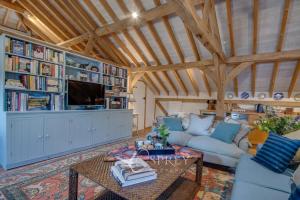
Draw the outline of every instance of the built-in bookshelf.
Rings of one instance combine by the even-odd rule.
[[[106,108],[119,109],[126,109],[128,104],[127,99],[127,70],[111,64],[107,64],[100,61],[69,53],[65,53],[66,61],[66,80],[73,80],[87,82],[96,83],[100,84],[105,85]]]
[[[3,59],[1,62],[1,71],[4,73],[1,77],[1,87],[5,93],[0,94],[1,100],[0,105],[2,110],[11,112],[22,111],[31,111],[42,110],[57,111],[69,109],[67,105],[67,95],[68,91],[67,84],[67,80],[74,80],[105,85],[106,102],[106,107],[127,109],[127,99],[126,95],[127,89],[127,70],[123,68],[110,64],[104,63],[98,60],[87,57],[62,50],[58,47],[49,46],[42,43],[34,42],[8,35],[1,34],[1,56]],[[116,103],[120,106],[115,106]]]

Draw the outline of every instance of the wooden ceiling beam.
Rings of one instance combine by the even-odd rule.
[[[2,25],[5,26],[6,26],[6,22],[7,23],[10,12],[10,10],[8,9],[6,9],[2,22]]]
[[[226,84],[226,86],[228,82],[231,81],[240,74],[240,73],[253,64],[253,62],[245,62],[243,63],[242,63],[239,65],[235,67],[227,74],[226,81],[225,80]]]
[[[226,60],[225,64],[232,65],[237,65],[245,62],[262,63],[271,63],[277,61],[288,61],[299,60],[300,58],[300,50],[288,50],[290,51],[286,51],[271,53],[264,53],[253,55],[243,56],[239,56],[231,57]],[[141,69],[133,69],[133,73],[135,73],[145,71],[166,71],[174,69],[183,69],[198,68],[202,70],[209,68],[213,66],[212,60],[200,60],[202,61],[190,62],[182,63],[169,65],[149,66],[144,67]]]
[[[12,3],[6,0],[0,0],[0,6],[5,8],[16,12],[22,14],[24,14],[26,10],[21,6],[18,5],[14,3]]]
[[[289,11],[291,0],[285,0],[283,16],[282,17],[281,25],[280,29],[279,36],[276,48],[276,51],[279,52],[282,50],[284,40],[286,31],[286,27],[288,18]],[[279,62],[275,62],[272,73],[269,90],[269,96],[272,97],[274,91],[277,78],[279,70],[279,66],[280,64]]]
[[[32,16],[34,16],[48,28],[50,30],[44,30],[44,28],[40,27],[41,31],[45,32],[46,35],[54,35],[61,41],[68,39],[69,35],[68,35],[63,31],[61,29],[57,23],[54,23],[54,22],[48,12],[45,12],[42,8],[38,7],[37,6],[36,4],[29,0],[23,0],[17,2],[24,7]]]
[[[56,44],[59,46],[68,47],[70,47],[79,43],[83,42],[83,41],[88,39],[89,38],[91,34],[87,32],[87,33],[77,36],[62,42]]]
[[[289,86],[288,93],[288,98],[291,98],[291,96],[295,88],[300,72],[300,61],[299,59],[295,67],[291,81]]]
[[[197,15],[195,8],[189,0],[168,0],[169,3],[173,2],[176,6],[176,12],[178,16],[180,16],[183,21],[187,26],[196,36],[202,43],[204,47],[206,47],[212,54],[215,53],[220,57],[223,62],[225,59],[224,52],[223,54],[222,48],[219,43],[217,38],[213,35],[212,35],[207,23]]]
[[[207,76],[204,71],[201,71],[201,75],[204,82],[204,85],[209,96],[211,97],[212,93],[211,95],[211,88],[209,82],[207,78]]]
[[[259,0],[253,0],[253,34],[252,53],[255,54],[257,53],[257,46],[258,30],[258,26],[259,8]],[[256,64],[253,64],[251,68],[251,88],[253,98],[255,96],[256,88]]]
[[[296,50],[293,50],[283,51],[271,53],[263,53],[251,55],[239,56],[231,57],[227,58],[225,63],[235,65],[244,62],[266,63],[269,63],[279,61],[281,62],[285,61],[289,61],[298,60],[300,57],[300,49]]]
[[[93,47],[95,43],[94,44],[95,36],[96,35],[90,35],[86,45],[83,53],[86,55],[90,55],[89,54]]]

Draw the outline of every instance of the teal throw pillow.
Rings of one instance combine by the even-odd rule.
[[[183,131],[182,122],[180,118],[169,117],[165,117],[163,120],[163,121],[167,128],[171,131]]]
[[[241,126],[239,125],[241,124],[234,124],[223,122],[219,122],[211,136],[213,138],[223,141],[223,142],[231,144],[235,137],[239,132]]]

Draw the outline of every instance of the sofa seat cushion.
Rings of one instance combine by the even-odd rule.
[[[232,193],[231,200],[288,200],[289,198],[289,194],[284,192],[279,191],[268,188],[262,187],[258,185],[253,184],[241,181],[235,181],[234,186]]]
[[[278,190],[283,192],[290,193],[291,189],[290,184],[291,186],[291,176],[287,175],[287,173],[284,173],[280,174],[272,171],[256,162],[252,160],[250,155],[243,155],[240,160],[238,165],[236,169],[235,179],[238,181],[242,181],[262,186],[262,187],[271,188]]]
[[[245,152],[237,147],[234,143],[230,144],[223,142],[217,139],[215,139],[209,136],[193,136],[195,137],[191,138],[187,144],[187,146],[198,150],[206,152],[210,152],[227,156],[239,159]]]

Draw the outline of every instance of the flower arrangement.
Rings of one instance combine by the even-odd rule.
[[[264,117],[260,117],[255,123],[257,128],[262,131],[268,132],[272,132],[282,135],[295,131],[300,129],[300,121],[299,117],[293,118],[295,117],[287,116],[267,115]]]

